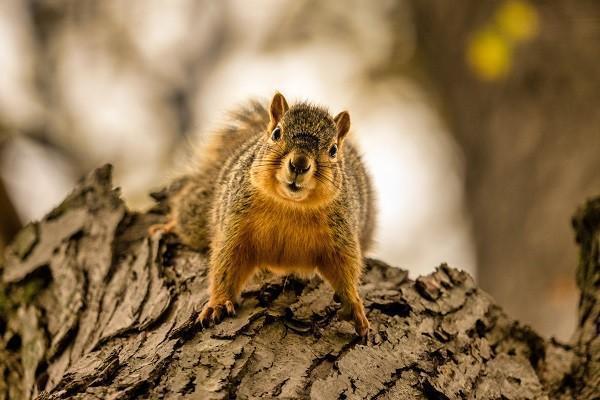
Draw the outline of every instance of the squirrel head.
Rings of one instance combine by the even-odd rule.
[[[271,197],[290,206],[313,207],[321,207],[334,199],[341,189],[343,177],[342,163],[343,159],[343,144],[350,127],[350,118],[348,112],[342,111],[333,118],[325,108],[306,103],[297,103],[290,107],[282,94],[276,93],[271,101],[269,109],[270,120],[267,130],[264,134],[261,147],[253,163],[251,175],[254,185]]]

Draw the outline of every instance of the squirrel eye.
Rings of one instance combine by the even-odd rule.
[[[332,159],[333,158],[336,156],[337,152],[338,149],[336,144],[333,144],[329,151],[329,155]]]
[[[271,139],[274,141],[276,141],[280,139],[281,135],[281,129],[280,127],[276,127],[272,132]]]

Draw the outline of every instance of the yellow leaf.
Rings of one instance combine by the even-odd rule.
[[[496,23],[500,31],[515,41],[522,41],[530,39],[537,34],[539,26],[538,12],[534,7],[527,2],[522,0],[508,0],[502,4],[496,13]]]
[[[494,30],[489,28],[484,28],[474,33],[470,39],[467,48],[467,62],[479,78],[486,80],[496,80],[506,75],[510,68],[512,53],[512,46],[501,34]]]

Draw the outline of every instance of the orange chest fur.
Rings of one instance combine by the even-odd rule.
[[[301,214],[279,210],[275,211],[263,208],[259,208],[252,211],[242,223],[242,229],[246,244],[259,266],[275,269],[307,269],[314,268],[319,261],[325,259],[333,250],[333,235],[327,223],[327,216],[322,213],[308,214]]]

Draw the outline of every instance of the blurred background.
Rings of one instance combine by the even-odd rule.
[[[115,165],[115,178],[130,208],[142,210],[152,205],[147,192],[162,187],[188,164],[195,143],[225,120],[225,112],[251,97],[268,98],[278,89],[291,101],[306,99],[329,106],[332,113],[349,109],[354,133],[376,184],[380,212],[375,255],[396,266],[409,269],[413,277],[430,271],[442,261],[468,271],[511,314],[546,334],[566,339],[574,327],[577,295],[574,274],[577,256],[569,217],[588,196],[600,194],[600,2],[589,0],[520,1],[350,0],[346,1],[288,0],[170,0],[1,0],[0,5],[0,247],[8,243],[22,224],[42,217],[66,195],[80,176],[108,161]]]

